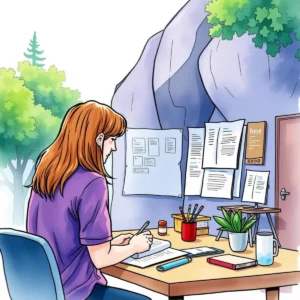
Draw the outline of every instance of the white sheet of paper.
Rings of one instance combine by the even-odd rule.
[[[227,122],[209,123],[205,123],[205,141],[203,163],[203,168],[210,168],[233,169],[237,169],[238,161],[238,156],[241,138],[244,124],[244,120],[237,120],[239,121]]]
[[[243,131],[241,142],[240,150],[239,163],[238,168],[236,171],[235,169],[234,180],[233,197],[239,198],[240,197],[241,183],[242,172],[243,168],[243,164],[245,152],[245,140],[246,136],[247,126],[244,126]]]
[[[189,143],[188,156],[186,172],[185,195],[195,195],[199,196],[201,192],[203,177],[204,171],[202,168],[203,153],[204,143],[204,139],[205,133],[204,128],[188,128],[189,136]]]
[[[245,185],[243,195],[242,201],[245,202],[251,202],[263,204],[266,204],[266,198],[267,194],[268,182],[270,171],[257,171],[247,170],[246,175]]]
[[[159,145],[160,147],[159,143],[159,139],[157,138],[148,138],[148,142],[149,156],[159,156],[160,152]]]
[[[154,238],[150,249],[149,250],[142,253],[136,254],[135,253],[132,257],[136,259],[151,255],[153,254],[161,251],[171,247],[171,243],[169,241],[165,240],[158,239]]]
[[[180,257],[186,255],[186,252],[185,252],[171,248],[169,248],[162,251],[139,259],[129,258],[123,261],[123,263],[124,263],[142,268],[143,268],[169,260]]]
[[[233,184],[234,174],[234,169],[205,169],[204,173],[202,189],[201,193],[201,197],[213,198],[217,198],[232,199]]]

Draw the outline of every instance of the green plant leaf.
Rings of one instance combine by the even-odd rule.
[[[280,45],[279,45],[275,43],[269,43],[268,45],[267,43],[267,48],[266,52],[267,54],[273,56],[271,57],[275,57],[277,53],[278,54],[280,51]]]
[[[221,226],[224,228],[227,228],[227,230],[232,231],[232,227],[230,223],[229,223],[224,219],[220,217],[215,216],[213,217],[216,222]]]
[[[274,31],[278,32],[279,31],[283,31],[283,26],[281,22],[280,22],[276,19],[277,20],[273,20],[270,26],[273,27]]]
[[[259,33],[264,37],[267,38],[269,33],[270,33],[270,29],[269,31],[265,25],[260,31]]]
[[[243,228],[247,220],[247,218],[243,218],[242,223],[242,228]]]
[[[269,13],[268,9],[266,7],[260,8],[262,7],[257,7],[255,14],[256,14],[256,20],[261,23],[268,17]]]
[[[278,38],[278,34],[275,32],[273,31],[272,30],[268,36],[267,41],[269,42],[273,42]]]
[[[248,26],[252,28],[256,26],[257,25],[257,21],[253,18],[251,18],[248,23]]]
[[[241,232],[241,219],[238,211],[234,216],[233,220],[233,224],[232,224],[234,228],[236,231],[237,232]]]
[[[293,30],[293,31],[297,40],[300,41],[300,27],[296,28]]]
[[[222,208],[222,212],[225,219],[230,225],[231,223],[231,221],[230,216],[224,208]]]
[[[257,36],[252,39],[252,40],[255,44],[256,47],[261,48],[262,48],[264,43],[265,43],[266,39],[262,36],[261,35],[257,35]]]
[[[225,40],[232,40],[235,32],[234,31],[232,27],[233,26],[224,26],[223,29],[222,39]]]
[[[290,34],[286,32],[282,32],[280,36],[279,37],[279,42],[284,46],[282,47],[287,47],[288,45],[293,43],[293,41],[290,37]]]
[[[276,8],[271,8],[269,9],[269,13],[267,18],[268,20],[272,20],[272,22],[276,21],[277,19],[281,18],[281,15],[278,9],[278,7],[274,7]]]
[[[209,34],[211,37],[212,38],[216,37],[220,37],[222,33],[223,30],[221,25],[219,24],[216,25],[209,29]]]
[[[209,24],[215,25],[220,24],[220,20],[214,15],[209,15],[207,18]]]
[[[249,28],[248,31],[250,35],[257,34],[259,31],[259,27],[255,26],[256,27]]]
[[[246,223],[243,229],[242,228],[242,232],[247,232],[256,222],[256,220],[252,220],[252,221]]]

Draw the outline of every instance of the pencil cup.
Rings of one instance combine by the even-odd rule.
[[[189,223],[187,222],[182,222],[182,226],[181,235],[182,240],[188,242],[192,242],[196,240],[196,235],[197,229],[196,222]]]

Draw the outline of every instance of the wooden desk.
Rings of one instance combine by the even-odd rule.
[[[164,272],[157,271],[155,266],[142,269],[120,263],[116,265],[102,269],[103,273],[138,285],[167,296],[171,299],[182,300],[184,296],[206,294],[211,294],[220,292],[239,291],[243,291],[257,289],[266,289],[267,295],[267,300],[275,300],[279,299],[279,288],[283,286],[294,285],[300,283],[300,272],[297,260],[300,255],[299,252],[284,249],[280,249],[278,256],[274,258],[274,265],[267,267],[258,266],[246,269],[238,270],[232,270],[209,264],[206,260],[208,256],[204,257],[194,258],[192,262],[174,269]],[[171,241],[173,248],[182,249],[203,246],[210,246],[223,249],[226,254],[231,254],[255,258],[255,248],[248,247],[245,252],[239,253],[233,253],[230,249],[227,239],[223,238],[216,242],[214,236],[198,236],[196,241],[191,243],[183,242],[179,233],[175,232],[173,228],[169,228],[167,236],[161,237],[157,235],[157,230],[151,230],[154,237],[161,238]],[[114,232],[114,236],[128,232]],[[130,231],[134,233],[137,231]]]

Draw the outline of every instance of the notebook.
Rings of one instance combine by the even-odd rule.
[[[150,249],[142,253],[136,254],[122,261],[122,263],[135,266],[137,267],[144,268],[161,262],[177,258],[182,256],[186,256],[187,254],[186,252],[171,248],[171,243],[168,241],[154,238]]]
[[[256,266],[258,262],[254,259],[238,256],[227,254],[224,255],[222,255],[208,258],[207,261],[209,263],[223,267],[233,269],[235,270],[249,267]]]

